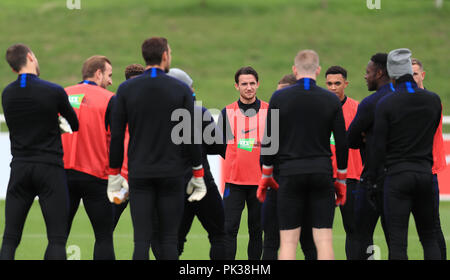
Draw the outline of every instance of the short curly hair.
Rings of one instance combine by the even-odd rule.
[[[127,80],[135,76],[142,74],[144,71],[144,66],[143,66],[140,64],[130,64],[132,65],[128,65],[125,69],[125,76],[126,80]]]

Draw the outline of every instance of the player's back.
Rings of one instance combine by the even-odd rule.
[[[126,116],[129,127],[130,138],[128,154],[130,170],[135,170],[137,176],[163,176],[170,175],[167,170],[171,170],[175,173],[184,171],[185,163],[183,148],[176,140],[191,139],[185,133],[192,128],[186,127],[180,134],[172,135],[173,130],[182,120],[186,125],[191,124],[191,120],[186,119],[188,113],[193,113],[193,103],[192,94],[188,86],[174,78],[166,75],[160,70],[154,76],[147,70],[144,74],[125,82],[119,87],[117,95],[117,102],[123,106],[123,112],[126,112]],[[180,115],[177,116],[175,110],[179,110]],[[172,140],[173,136],[180,137]]]
[[[279,109],[279,150],[277,158],[280,168],[280,173],[284,169],[289,173],[294,172],[289,169],[297,169],[301,166],[301,170],[294,171],[297,173],[326,172],[331,172],[331,165],[330,158],[331,154],[330,145],[330,136],[336,121],[340,122],[344,129],[338,132],[340,140],[342,137],[342,131],[345,135],[345,126],[340,101],[335,95],[328,91],[317,86],[314,80],[308,79],[301,79],[294,86],[275,92],[271,101],[271,109]]]
[[[36,75],[28,74],[21,74],[18,79],[7,86],[4,90],[2,96],[2,103],[6,121],[10,134],[12,155],[14,160],[25,158],[29,161],[35,161],[62,164],[62,151],[60,134],[58,122],[58,113],[60,112],[63,102],[63,98],[68,98],[63,88],[55,84],[39,79]]]

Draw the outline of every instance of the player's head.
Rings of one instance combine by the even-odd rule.
[[[38,76],[40,75],[40,70],[38,61],[31,49],[27,46],[19,43],[20,44],[15,44],[9,47],[6,52],[6,59],[8,63],[14,72],[18,73],[22,71],[30,71],[34,73]]]
[[[281,89],[294,84],[297,82],[295,75],[291,74],[287,74],[283,76],[278,83],[277,88],[277,90]]]
[[[130,79],[142,74],[145,70],[143,65],[139,64],[130,64],[132,65],[128,65],[125,69],[125,76],[126,80]]]
[[[347,72],[343,67],[339,66],[331,66],[326,72],[325,76],[326,80],[326,85],[329,91],[333,92],[336,96],[340,98],[341,102],[344,99],[345,95],[345,89],[348,85],[347,76]]]
[[[194,100],[195,100],[195,95],[193,85],[193,81],[191,77],[184,71],[182,69],[176,68],[171,68],[167,74],[168,75],[181,81],[188,85],[192,91]]]
[[[413,58],[411,59],[413,72],[413,77],[418,87],[424,89],[423,81],[425,77],[425,70],[424,72],[422,62],[415,58]]]
[[[142,54],[144,59],[147,66],[155,66],[160,67],[167,73],[169,72],[171,61],[171,51],[170,47],[166,38],[160,37],[152,37],[145,40],[142,44]]]
[[[371,58],[366,68],[365,80],[369,91],[374,91],[378,89],[383,82],[389,81],[389,77],[387,71],[387,61],[388,53],[375,53]]]
[[[399,48],[401,49],[396,49],[389,52],[387,60],[387,71],[391,80],[395,81],[404,76],[411,75],[412,77],[413,73],[411,59],[411,51],[406,48]]]
[[[82,69],[82,76],[83,80],[87,80],[95,82],[99,86],[106,89],[108,86],[112,85],[112,65],[110,61],[107,57],[99,55],[95,55],[88,58],[84,63]]]
[[[304,77],[311,77],[315,79],[320,73],[319,57],[317,53],[313,50],[300,50],[297,54],[294,60],[293,72],[297,79]]]
[[[240,100],[245,104],[249,104],[253,103],[256,99],[256,93],[259,86],[259,79],[258,74],[255,69],[249,66],[239,68],[235,74],[235,88],[239,91],[240,95]]]

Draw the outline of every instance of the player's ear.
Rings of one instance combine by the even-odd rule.
[[[321,67],[319,65],[316,70],[316,76],[319,76],[321,71]]]
[[[297,77],[298,73],[297,69],[295,65],[292,66],[292,71],[295,77],[296,75]]]
[[[239,86],[236,82],[234,85],[236,90],[239,90]]]

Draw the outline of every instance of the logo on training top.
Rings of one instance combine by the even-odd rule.
[[[78,94],[76,95],[70,95],[69,97],[69,101],[71,105],[73,108],[77,108],[79,109],[83,99],[85,95],[86,94]]]
[[[332,131],[330,138],[330,143],[331,145],[335,145],[335,141],[334,136]]]
[[[242,129],[242,134],[246,134],[250,133],[250,132],[255,130],[257,128],[253,128],[253,129],[246,130]]]
[[[255,138],[252,138],[248,139],[240,139],[238,144],[238,148],[251,152],[253,149],[255,142]]]

